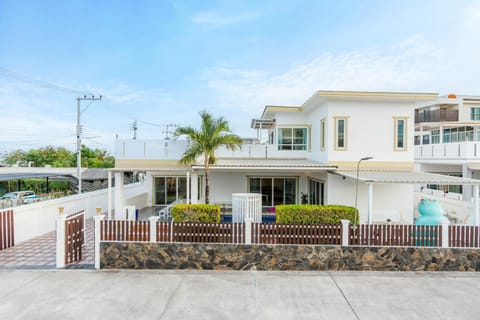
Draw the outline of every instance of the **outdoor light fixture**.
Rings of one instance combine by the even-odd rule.
[[[357,162],[356,173],[356,183],[355,198],[355,202],[354,206],[356,211],[354,217],[354,224],[353,222],[354,228],[356,225],[357,214],[359,214],[359,211],[357,207],[358,193],[359,170],[360,164],[363,161],[365,161],[373,159],[372,155],[367,157],[363,157]]]

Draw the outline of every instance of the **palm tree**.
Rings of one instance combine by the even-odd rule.
[[[224,145],[229,150],[235,150],[241,146],[242,142],[240,137],[232,133],[227,122],[223,117],[215,118],[206,111],[200,111],[201,123],[201,129],[197,130],[189,126],[177,128],[174,134],[174,138],[184,135],[188,137],[190,141],[190,146],[184,153],[182,157],[179,161],[179,165],[189,165],[195,162],[198,157],[203,156],[205,171],[205,202],[209,204],[209,172],[210,166],[216,162],[215,150]]]

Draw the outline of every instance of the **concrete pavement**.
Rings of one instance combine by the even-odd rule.
[[[298,272],[180,271],[123,270],[119,271],[71,270],[5,270],[0,270],[0,319],[223,319],[432,319],[477,319],[480,312],[480,274],[465,273],[351,272]]]

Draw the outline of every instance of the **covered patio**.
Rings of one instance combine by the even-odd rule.
[[[368,224],[373,223],[373,207],[374,185],[391,184],[403,184],[422,185],[431,184],[454,185],[466,185],[473,186],[473,206],[471,214],[472,216],[472,224],[477,226],[480,224],[479,209],[479,192],[480,180],[471,179],[437,174],[413,171],[370,171],[342,170],[337,171],[331,171],[330,173],[341,176],[346,179],[348,179],[368,186]]]

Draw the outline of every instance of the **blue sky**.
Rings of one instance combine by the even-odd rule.
[[[480,70],[480,1],[442,0],[405,1],[315,0],[277,1],[33,1],[0,0],[0,113],[3,121],[0,127],[0,152],[51,145],[75,149],[76,99],[80,92],[103,94],[104,100],[91,104],[82,114],[84,144],[111,151],[116,134],[121,139],[131,139],[130,123],[138,120],[138,139],[163,139],[166,123],[198,126],[198,111],[205,110],[228,119],[234,131],[241,136],[254,137],[256,132],[249,128],[250,119],[260,116],[265,104],[300,105],[317,90],[418,91],[465,94],[480,94],[478,77]],[[89,104],[82,101],[82,109]]]

